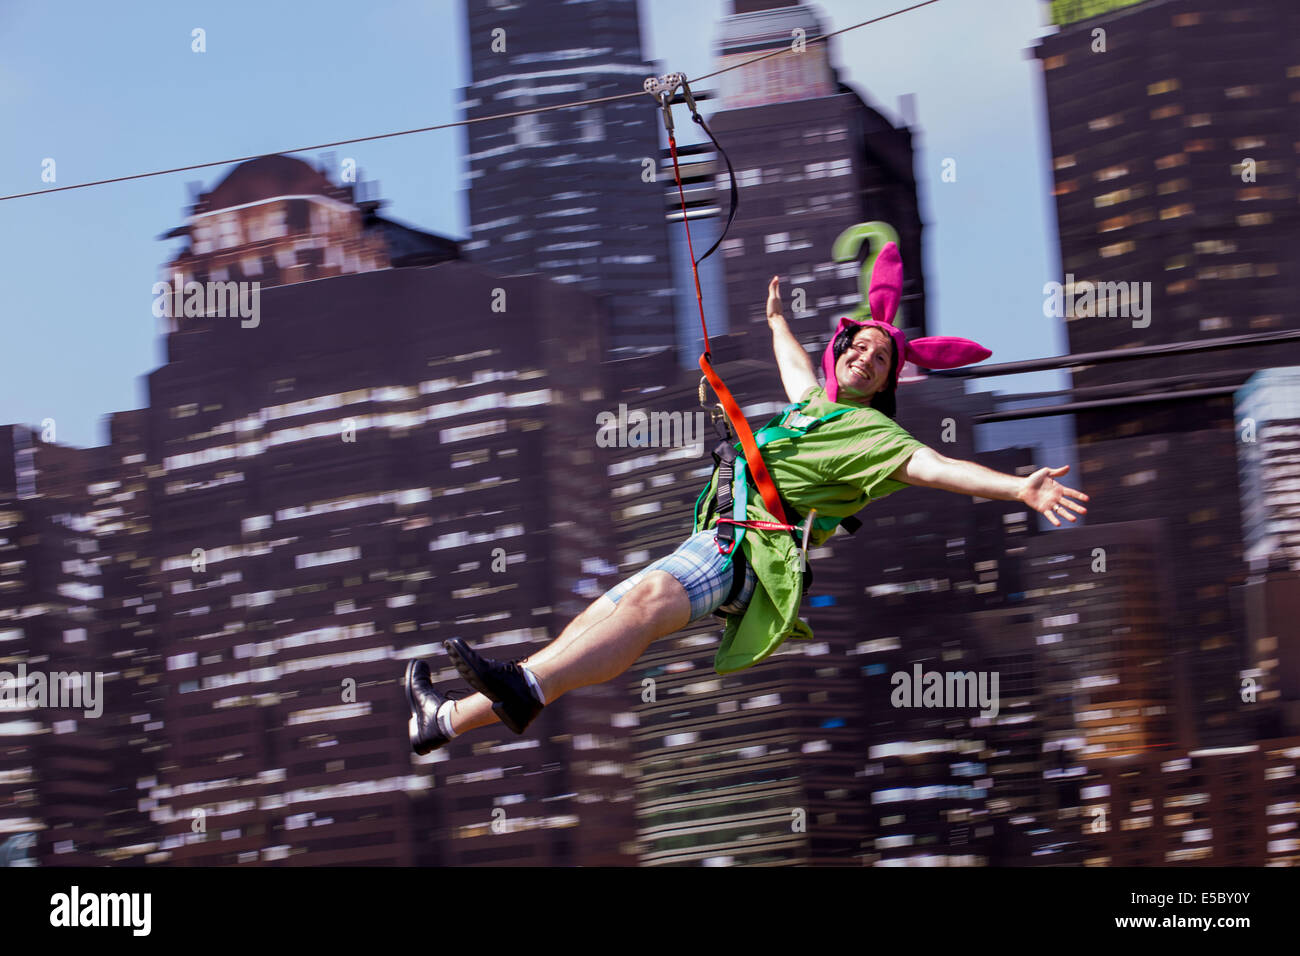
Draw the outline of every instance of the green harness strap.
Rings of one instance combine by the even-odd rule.
[[[818,418],[802,415],[802,409],[807,406],[807,401],[788,405],[754,435],[756,446],[760,449],[774,441],[797,438],[824,422],[853,410],[844,408]],[[736,454],[732,491],[734,520],[742,521],[746,519],[748,498],[747,464],[742,446],[736,442]],[[813,519],[813,528],[822,531],[831,531],[845,519],[832,516],[818,516]],[[694,511],[694,532],[701,531],[700,506],[713,483],[712,476],[697,498]],[[740,547],[747,529],[743,525],[735,528],[735,544],[723,568],[730,568],[736,548]]]

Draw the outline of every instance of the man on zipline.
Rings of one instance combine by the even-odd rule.
[[[811,630],[797,615],[803,584],[803,552],[782,523],[774,531],[761,525],[781,522],[752,494],[740,503],[737,522],[722,514],[696,518],[695,533],[672,554],[653,563],[593,601],[554,641],[524,660],[502,663],[481,657],[458,638],[443,643],[455,667],[477,693],[455,700],[435,692],[427,662],[410,661],[403,681],[410,711],[409,734],[414,753],[426,754],[465,732],[500,721],[521,734],[544,706],[574,689],[614,679],[633,665],[651,643],[715,612],[728,620],[714,668],[723,674],[760,662],[789,637],[811,637]],[[1000,473],[972,462],[949,459],[918,442],[893,421],[900,366],[907,361],[929,368],[950,368],[987,358],[989,351],[965,338],[933,337],[910,342],[891,324],[901,295],[902,270],[896,247],[888,242],[877,258],[870,295],[872,321],[842,320],[823,357],[824,385],[819,386],[811,363],[782,316],[778,276],[770,280],[767,313],[782,382],[791,401],[801,403],[795,415],[803,430],[778,427],[775,431],[799,440],[766,443],[762,456],[783,500],[800,513],[815,511],[824,524],[810,522],[812,544],[819,545],[836,532],[836,524],[871,502],[911,484],[989,499],[1021,501],[1060,526],[1059,516],[1073,522],[1089,497],[1056,481],[1069,467],[1041,468],[1025,478]],[[718,517],[735,528],[725,548],[718,538]],[[719,468],[706,492],[715,501]],[[744,584],[734,580],[743,563]]]

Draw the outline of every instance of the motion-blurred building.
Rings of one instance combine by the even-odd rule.
[[[576,691],[547,710],[524,739],[498,727],[467,736],[423,759],[410,754],[400,669],[411,656],[430,658],[444,689],[463,685],[440,647],[456,635],[496,656],[521,656],[553,637],[610,578],[606,487],[593,453],[601,387],[601,307],[589,294],[539,277],[504,278],[461,260],[453,242],[384,220],[305,162],[270,156],[241,165],[197,203],[175,236],[189,240],[161,272],[183,295],[154,303],[167,328],[167,362],[148,377],[149,407],[113,416],[108,446],[65,450],[17,428],[7,430],[4,543],[4,659],[54,666],[75,659],[107,673],[104,720],[71,722],[59,714],[21,714],[17,746],[4,747],[0,781],[21,812],[6,815],[6,830],[41,831],[41,862],[374,864],[449,863],[615,864],[632,860],[632,792],[621,776],[574,756],[612,720],[602,689]],[[227,313],[231,301],[254,306],[251,315]]]
[[[1046,86],[1064,286],[1061,299],[1071,352],[1082,353],[1296,329],[1294,304],[1300,291],[1300,249],[1292,239],[1298,228],[1294,110],[1300,89],[1300,10],[1286,0],[1258,0],[1221,7],[1190,0],[1062,2],[1051,5],[1057,30],[1037,47]],[[1248,734],[1237,707],[1237,676],[1243,663],[1242,624],[1232,607],[1230,589],[1244,579],[1232,393],[1258,367],[1287,364],[1296,347],[1290,343],[1167,355],[1082,368],[1074,376],[1075,398],[1115,402],[1079,411],[1076,422],[1083,481],[1092,497],[1090,521],[1164,520],[1176,596],[1169,630],[1188,663],[1193,709],[1201,746],[1240,743]],[[1124,396],[1138,392],[1159,400],[1135,404]]]
[[[1297,798],[1297,766],[1300,761],[1300,738],[1292,737],[1236,747],[1188,751],[1184,749],[1128,755],[1098,761],[1078,782],[1082,803],[1071,825],[1062,827],[1062,834],[1082,846],[1084,865],[1161,867],[1175,865],[1226,866],[1295,866],[1300,864],[1300,803]]]
[[[673,276],[655,166],[659,151],[659,114],[648,94],[574,109],[527,113],[505,120],[471,123],[466,129],[468,147],[466,185],[471,238],[462,248],[475,263],[504,276],[536,273],[608,298],[608,349],[617,357],[674,345]],[[642,58],[638,0],[600,0],[563,4],[525,0],[507,4],[489,0],[465,0],[471,79],[461,104],[466,120],[618,95],[638,89],[646,77],[663,71]]]
[[[98,549],[84,489],[93,478],[94,453],[41,442],[42,430],[6,425],[0,431],[0,809],[0,843],[19,837],[31,842],[27,857],[82,866],[94,863],[93,851],[105,843],[105,820],[115,809],[109,794],[109,772],[116,755],[103,695],[118,696],[120,674],[105,675],[107,657],[102,623],[97,614],[104,592],[97,565]]]
[[[1249,671],[1244,677],[1243,709],[1249,714],[1262,710],[1257,723],[1263,736],[1300,733],[1300,368],[1292,367],[1258,371],[1237,394],[1236,411],[1241,440],[1239,445],[1245,554],[1251,570],[1242,591],[1247,630]]]
[[[1163,523],[1153,520],[1119,524],[1093,524],[1041,535],[1030,544],[1024,557],[1025,597],[1042,610],[1038,631],[1046,704],[1044,714],[1048,745],[1065,749],[1080,761],[1171,746],[1178,740],[1173,714],[1186,712],[1186,702],[1176,700],[1177,670],[1167,632],[1170,598],[1167,567],[1162,561]],[[1185,727],[1181,737],[1190,739],[1192,727]]]

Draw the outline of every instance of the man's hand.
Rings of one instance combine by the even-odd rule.
[[[779,276],[773,276],[769,286],[766,313],[769,319],[783,315],[782,302],[779,287]]]
[[[1020,501],[1046,516],[1054,526],[1060,526],[1059,514],[1072,522],[1078,521],[1071,511],[1086,514],[1088,509],[1072,500],[1088,501],[1090,497],[1079,491],[1062,485],[1053,479],[1068,473],[1069,465],[1054,469],[1045,467],[1026,477],[1018,497]]]

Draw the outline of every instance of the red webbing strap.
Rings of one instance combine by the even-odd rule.
[[[670,129],[668,136],[687,238],[704,339],[704,351],[699,360],[700,367],[720,401],[726,415],[739,437],[748,467],[768,511],[782,523],[789,523],[775,485],[764,463],[749,425],[726,385],[712,368],[707,328],[704,313],[697,264],[694,256],[676,149],[675,138]]]
[[[782,523],[788,524],[788,518],[781,503],[779,494],[762,458],[750,427],[726,385],[713,369],[707,352],[700,356],[699,364],[701,368],[720,401],[741,442],[747,465],[768,511]]]

